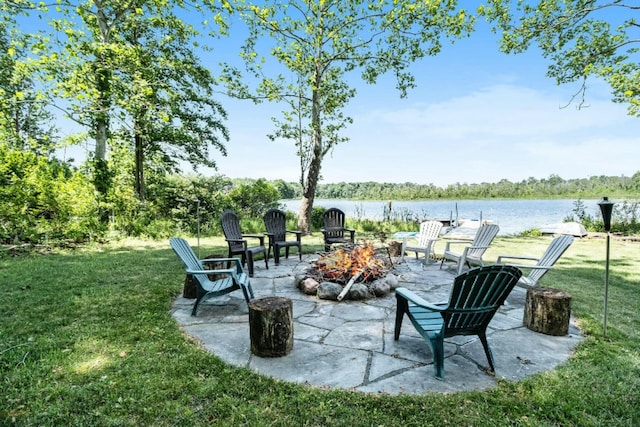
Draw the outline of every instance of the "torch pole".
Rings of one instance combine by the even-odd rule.
[[[606,241],[606,254],[605,277],[605,284],[604,307],[604,311],[603,332],[603,336],[607,337],[606,336],[607,323],[608,307],[608,301],[609,279],[609,274],[610,252],[610,234],[611,233],[607,232]]]
[[[200,200],[196,198],[197,210],[196,214],[197,218],[197,238],[198,254],[198,258],[201,259],[200,248]]]

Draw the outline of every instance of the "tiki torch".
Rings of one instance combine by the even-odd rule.
[[[605,279],[604,311],[603,336],[607,336],[606,335],[608,304],[609,273],[610,255],[610,238],[611,220],[614,203],[609,201],[608,197],[603,197],[602,201],[598,203],[603,218],[604,228],[606,232],[606,256]]]

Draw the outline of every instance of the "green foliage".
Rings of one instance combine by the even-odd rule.
[[[230,199],[231,207],[240,217],[261,218],[268,209],[278,207],[278,201],[281,195],[276,188],[270,183],[263,179],[259,179],[251,184],[243,184],[236,187],[229,191],[228,198]]]
[[[312,211],[311,222],[312,230],[317,231],[324,228],[324,214],[326,211],[326,207],[314,207]]]
[[[98,206],[94,198],[92,185],[80,172],[74,171],[67,165],[29,151],[15,150],[0,142],[0,242],[31,242],[38,243],[50,240],[69,239],[83,241],[101,233],[101,227],[97,219]]]
[[[404,97],[409,89],[415,87],[414,78],[407,69],[414,60],[439,53],[444,39],[454,39],[467,35],[472,28],[475,19],[453,1],[444,2],[378,1],[351,0],[338,2],[291,1],[284,5],[277,1],[254,2],[238,1],[238,13],[248,27],[248,37],[242,48],[241,55],[246,63],[248,74],[256,79],[250,82],[238,69],[226,65],[221,78],[236,97],[287,103],[289,108],[281,119],[273,118],[276,128],[270,139],[285,139],[293,142],[300,160],[302,196],[307,202],[302,204],[298,228],[308,232],[311,225],[312,203],[307,203],[315,197],[323,158],[338,144],[347,140],[342,131],[352,123],[352,119],[344,114],[344,109],[356,94],[349,81],[355,73],[360,73],[360,78],[370,84],[376,83],[379,77],[387,73],[393,74],[399,94]],[[286,70],[286,74],[268,74],[271,69]],[[268,68],[270,58],[278,67]]]
[[[621,234],[631,235],[640,233],[640,207],[637,201],[625,201],[615,204],[612,214],[611,232]],[[597,232],[604,232],[604,224],[602,218],[587,214],[584,204],[580,199],[574,202],[572,214],[565,218],[565,221],[574,221],[582,223],[588,231]]]
[[[640,41],[637,36],[637,5],[620,1],[605,2],[576,0],[548,0],[513,2],[509,0],[490,0],[487,6],[481,6],[479,11],[496,24],[497,29],[502,32],[502,49],[509,53],[520,53],[535,43],[551,62],[547,73],[559,83],[582,82],[576,95],[581,97],[580,106],[584,101],[584,95],[587,88],[586,81],[589,77],[603,78],[613,90],[613,101],[628,104],[629,115],[640,117],[640,62],[638,56]]]
[[[639,193],[640,185],[640,171],[631,177],[619,176],[594,176],[587,178],[571,179],[567,180],[553,174],[547,178],[537,179],[532,177],[518,182],[511,182],[505,179],[495,183],[459,183],[442,187],[437,187],[432,184],[364,182],[345,182],[325,184],[319,184],[316,193],[316,198],[325,199],[380,200],[423,200],[456,199],[461,200],[503,198],[542,199],[565,198],[600,198],[604,193],[617,198],[634,197]]]

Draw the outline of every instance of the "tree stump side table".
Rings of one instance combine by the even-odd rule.
[[[524,313],[524,325],[531,330],[545,334],[555,336],[563,336],[568,334],[571,309],[571,302],[572,296],[566,292],[557,289],[542,287],[534,287],[527,289]]]
[[[249,304],[249,318],[251,349],[252,353],[261,357],[278,357],[287,355],[293,349],[293,323],[292,302],[290,298],[276,297],[264,297],[266,298],[254,299]]]

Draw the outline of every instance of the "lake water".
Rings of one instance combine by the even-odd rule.
[[[500,226],[500,235],[516,234],[534,228],[538,228],[544,225],[561,222],[568,216],[572,215],[576,199],[530,200],[486,200],[436,201],[356,201],[333,199],[319,199],[314,201],[314,206],[331,207],[336,207],[344,211],[348,217],[359,219],[369,219],[382,220],[391,202],[391,218],[403,218],[434,219],[447,220],[453,218],[466,219],[480,219],[492,221]],[[601,200],[582,200],[587,214],[599,218],[601,213],[597,204]],[[298,213],[300,205],[300,200],[283,200],[286,209]]]

